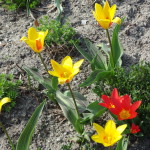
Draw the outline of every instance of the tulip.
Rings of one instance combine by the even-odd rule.
[[[110,7],[108,1],[106,1],[103,8],[100,4],[96,3],[95,4],[95,11],[93,11],[93,14],[95,18],[101,27],[105,29],[109,29],[113,22],[117,24],[121,24],[121,19],[118,17],[117,17],[114,19],[113,20],[116,10],[116,5],[112,5],[114,6]]]
[[[139,126],[134,124],[133,122],[130,130],[130,132],[133,134],[140,132],[140,130]]]
[[[117,89],[114,89],[111,95],[111,97],[109,97],[105,95],[102,96],[102,98],[104,101],[104,103],[100,103],[98,104],[109,109],[113,114],[117,115],[119,120],[123,120],[132,119],[136,117],[137,116],[137,112],[136,111],[139,106],[140,106],[141,102],[142,101],[137,101],[132,104],[131,101],[131,99],[129,95],[119,96],[118,93]]]
[[[48,33],[48,31],[47,29],[44,33],[43,31],[37,32],[35,28],[34,27],[30,27],[28,31],[28,38],[26,37],[22,37],[21,40],[22,41],[26,42],[34,52],[39,53],[43,50],[44,42],[45,38]]]
[[[0,100],[0,112],[1,114],[2,106],[5,104],[11,102],[11,99],[7,97],[6,97]]]
[[[66,56],[62,61],[62,63],[60,64],[53,60],[51,60],[52,67],[54,71],[48,71],[50,75],[51,74],[53,76],[54,76],[58,77],[58,81],[60,85],[61,84],[69,83],[78,72],[80,71],[79,68],[83,62],[85,60],[83,59],[80,60],[74,64],[73,63],[73,62],[70,56]]]
[[[126,129],[127,125],[128,124],[121,125],[116,128],[116,125],[114,121],[112,120],[108,120],[104,128],[101,126],[95,123],[93,123],[93,125],[97,133],[98,134],[96,134],[91,137],[94,142],[95,140],[95,142],[103,144],[106,147],[111,146],[113,145],[122,138],[122,135],[121,135],[124,130]]]

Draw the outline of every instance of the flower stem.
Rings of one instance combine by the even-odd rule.
[[[107,28],[106,31],[109,43],[111,51],[110,55],[112,56],[112,65],[114,69],[114,59],[113,61],[114,58],[112,45],[109,32]]]
[[[72,96],[72,98],[74,102],[75,107],[78,117],[79,120],[80,116],[77,105],[74,94],[73,93],[71,87],[69,83],[67,83],[68,86],[71,94]]]
[[[8,139],[11,146],[12,150],[15,150],[15,147],[12,141],[11,140],[11,139],[7,131],[2,123],[3,122],[0,122],[0,126],[6,135]]]
[[[41,53],[38,53],[42,63],[44,66],[47,73],[48,73],[48,70],[46,64],[45,64],[42,56]]]

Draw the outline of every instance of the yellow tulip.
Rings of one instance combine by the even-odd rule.
[[[11,99],[7,97],[6,97],[0,100],[0,112],[1,114],[2,107],[3,105],[9,102],[11,102]]]
[[[48,30],[47,29],[44,33],[43,31],[37,32],[35,28],[34,27],[30,27],[28,31],[28,38],[26,37],[22,37],[21,40],[22,41],[26,42],[34,52],[39,53],[43,50],[44,42],[44,40],[47,34],[48,34]]]
[[[98,134],[94,135],[91,137],[94,142],[95,140],[95,142],[103,144],[106,147],[111,146],[113,145],[122,138],[121,132],[122,133],[124,131],[127,126],[127,124],[122,125],[116,128],[116,125],[114,121],[112,120],[108,120],[105,126],[105,128],[104,128],[101,126],[95,123],[93,123],[93,125]]]
[[[83,62],[84,60],[82,59],[78,61],[74,64],[73,63],[73,62],[70,56],[66,56],[62,61],[62,63],[60,64],[53,60],[51,60],[52,67],[54,71],[49,71],[49,75],[50,73],[53,77],[54,76],[58,77],[58,81],[60,85],[61,84],[69,83],[76,74],[80,71],[79,68]]]
[[[116,5],[113,5],[111,8],[109,5],[108,1],[106,1],[103,8],[100,4],[96,3],[95,6],[95,11],[93,11],[93,14],[95,18],[99,24],[102,28],[107,29],[111,27],[109,26],[111,26],[113,22],[119,24],[121,24],[121,19],[118,17],[117,17],[114,19],[113,20],[116,10]]]

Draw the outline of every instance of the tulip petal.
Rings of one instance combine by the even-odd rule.
[[[96,142],[99,143],[103,143],[102,138],[101,139],[99,135],[94,135],[90,137],[92,138],[91,139]]]
[[[105,126],[105,131],[106,133],[110,133],[111,130],[112,134],[116,129],[116,125],[114,121],[113,120],[109,120],[109,122],[108,120]]]
[[[117,17],[111,21],[119,25],[121,24],[121,19],[118,17]]]
[[[34,27],[30,27],[28,31],[28,39],[31,40],[36,40],[38,37],[38,33]]]
[[[71,69],[72,71],[73,63],[73,62],[70,56],[66,56],[62,61],[61,65],[65,68],[67,68],[69,71]]]
[[[100,4],[96,3],[95,6],[95,12],[96,18],[95,16],[96,20],[105,19],[105,17],[102,6]]]
[[[0,100],[0,113],[2,109],[2,107],[3,105],[7,103],[11,102],[11,99],[7,97],[6,97]]]
[[[61,76],[55,71],[48,71],[49,74],[53,76],[57,77]]]
[[[123,124],[125,125],[121,125],[117,127],[117,130],[120,135],[126,128],[127,126],[127,124]]]
[[[38,52],[39,52],[36,47],[36,41],[30,40],[26,37],[22,37],[20,40],[25,42],[33,51]]]
[[[99,135],[103,134],[105,132],[104,128],[96,123],[93,123],[93,125],[95,129],[98,134]]]
[[[53,60],[51,60],[52,67],[55,72],[57,72],[60,76],[63,72],[63,70],[62,66],[55,61]]]
[[[70,81],[65,78],[58,78],[59,85],[60,84],[64,84],[69,82]]]
[[[111,20],[113,20],[116,10],[117,5],[116,7],[115,3],[110,9],[110,16]]]
[[[106,19],[111,19],[110,14],[110,7],[108,1],[106,1],[103,9],[104,14]]]
[[[130,108],[131,104],[131,99],[129,95],[124,95],[123,98],[122,107],[127,110]]]
[[[119,97],[118,90],[115,88],[114,88],[111,94],[111,98],[118,99],[119,99]]]
[[[107,19],[100,19],[102,20],[97,20],[99,24],[102,28],[107,29],[110,27],[111,21]]]
[[[137,101],[133,103],[131,107],[131,111],[136,111],[137,108],[141,105],[142,101]]]
[[[85,59],[82,59],[78,61],[73,65],[73,69],[79,69],[79,68],[82,64],[84,60]]]

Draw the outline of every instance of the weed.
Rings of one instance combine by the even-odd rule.
[[[7,97],[11,98],[11,103],[10,103],[7,105],[6,105],[3,107],[5,111],[9,112],[10,111],[12,107],[14,107],[16,103],[15,103],[14,99],[15,101],[15,99],[18,95],[18,88],[21,84],[21,81],[19,80],[14,81],[14,78],[12,74],[6,75],[8,74],[0,74],[0,99],[5,98],[3,97]]]
[[[14,1],[10,0],[0,0],[1,4],[2,2],[2,7],[3,7],[9,10],[15,10],[19,8],[34,8],[41,2],[38,0],[12,0]]]
[[[76,31],[72,28],[74,27],[71,27],[70,23],[65,23],[62,25],[59,21],[55,20],[50,20],[48,16],[45,16],[39,20],[40,26],[39,25],[38,30],[42,31],[46,31],[48,28],[48,34],[45,40],[46,44],[51,47],[53,45],[67,45],[67,46],[71,45],[73,41],[76,42],[79,40],[75,40],[74,37],[76,33]]]

